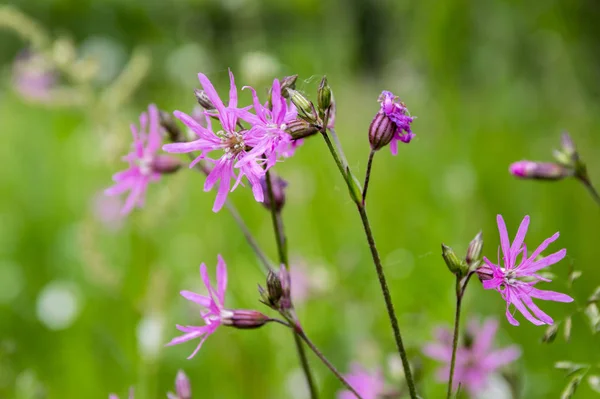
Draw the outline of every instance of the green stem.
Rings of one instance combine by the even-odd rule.
[[[272,206],[270,207],[273,225],[279,257],[279,262],[289,268],[288,261],[286,240],[283,222],[280,212],[276,209],[273,188],[272,177],[268,170],[266,173],[267,196],[268,195]],[[316,399],[318,398],[318,394],[315,381],[310,368],[306,354],[306,352],[300,337],[293,331],[293,335],[298,355],[309,389],[311,398]]]
[[[362,399],[361,395],[353,388],[343,376],[335,367],[320,351],[314,344],[306,335],[300,327],[296,328],[296,333],[308,346],[313,352],[325,365],[337,378],[343,385],[355,395],[358,399]]]
[[[369,155],[367,166],[367,170],[366,172],[364,186],[362,194],[362,206],[364,207],[366,203],[366,199],[368,187],[370,179],[371,172],[373,160],[375,153],[372,149]]]
[[[417,399],[417,395],[415,385],[407,355],[403,342],[399,326],[381,261],[374,239],[365,207],[362,202],[362,195],[349,168],[344,168],[342,163],[324,128],[322,134],[333,158],[349,189],[350,194],[356,205],[359,212],[375,267],[393,332],[397,348],[402,361],[404,372],[411,399]]]
[[[589,180],[590,179],[581,179],[580,177],[580,179],[597,204],[600,205],[600,195],[593,186]]]
[[[447,391],[447,399],[451,398],[453,387],[453,380],[455,367],[457,347],[458,345],[459,330],[462,298],[464,291],[461,291],[460,286],[460,277],[456,276],[456,305],[454,325],[453,340],[452,353],[450,367],[450,372]]]

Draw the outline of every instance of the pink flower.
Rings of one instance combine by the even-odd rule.
[[[260,179],[265,173],[259,164],[258,154],[248,152],[246,148],[258,146],[262,138],[256,131],[248,130],[238,130],[238,113],[241,111],[237,109],[238,98],[233,74],[230,70],[230,85],[229,102],[226,108],[209,79],[202,73],[197,74],[206,94],[216,109],[216,114],[206,111],[207,115],[217,116],[223,129],[213,133],[211,121],[207,119],[207,126],[203,126],[192,117],[180,111],[175,111],[174,115],[178,118],[198,136],[197,140],[191,142],[168,144],[162,147],[166,152],[175,153],[186,153],[200,150],[200,154],[189,166],[193,167],[199,160],[205,159],[215,164],[207,178],[204,187],[205,192],[211,190],[215,184],[219,182],[218,192],[213,208],[214,213],[219,211],[225,203],[229,190],[233,191],[245,176],[250,182],[255,199],[259,202],[263,202],[264,196],[260,183]],[[218,151],[222,154],[216,158],[207,157],[212,151]],[[231,189],[231,179],[235,179],[235,184]]]
[[[13,68],[13,84],[15,88],[24,98],[35,101],[48,102],[52,101],[52,90],[57,86],[57,75],[48,61],[41,54],[26,50],[20,53],[15,62]]]
[[[238,114],[240,118],[252,125],[250,130],[253,134],[257,142],[252,150],[248,153],[249,157],[247,159],[251,160],[264,155],[266,159],[266,167],[267,169],[275,165],[277,158],[282,157],[288,157],[292,156],[295,148],[298,144],[292,140],[292,137],[285,131],[287,124],[297,119],[297,111],[294,105],[288,106],[287,102],[281,94],[281,88],[279,80],[274,79],[271,93],[271,107],[267,105],[263,106],[259,101],[257,94],[254,88],[247,86],[243,88],[250,88],[252,94],[254,107],[256,115],[250,113],[245,110],[239,110]]]
[[[490,317],[481,325],[475,320],[471,320],[468,326],[464,341],[457,349],[453,385],[456,390],[459,384],[473,396],[485,389],[489,382],[489,377],[498,369],[516,360],[520,355],[520,349],[514,345],[501,349],[493,350],[493,343],[498,327],[498,322]],[[437,328],[435,332],[435,342],[425,345],[422,352],[428,357],[446,363],[437,370],[437,379],[441,382],[447,382],[449,378],[452,349],[452,334],[447,328]]]
[[[402,141],[404,143],[409,143],[415,135],[411,130],[410,124],[412,123],[414,118],[410,116],[407,108],[404,103],[398,101],[398,97],[388,91],[383,91],[378,100],[381,104],[380,112],[386,115],[395,125],[395,132],[390,144],[390,148],[393,155],[396,155],[398,150],[398,141]]]
[[[536,274],[538,271],[558,262],[566,256],[566,248],[540,259],[535,260],[547,247],[559,237],[558,232],[546,240],[528,257],[524,241],[529,223],[529,216],[525,216],[511,246],[505,223],[501,215],[497,215],[497,220],[503,256],[504,267],[494,264],[484,257],[485,266],[481,269],[487,269],[492,277],[482,282],[484,289],[496,289],[507,303],[506,316],[511,325],[519,325],[518,321],[514,318],[510,311],[511,304],[522,313],[525,318],[536,325],[553,324],[553,319],[536,306],[532,300],[534,298],[559,302],[572,302],[573,298],[561,293],[540,290],[534,287],[540,281],[552,281]],[[517,264],[517,258],[521,253],[521,259]],[[522,281],[524,277],[528,281]]]
[[[206,325],[201,326],[185,326],[177,325],[177,329],[186,334],[175,338],[167,344],[169,346],[179,344],[197,338],[202,338],[194,351],[187,359],[191,359],[199,350],[206,339],[217,330],[217,329],[223,322],[222,317],[227,311],[224,307],[224,301],[227,284],[227,268],[223,259],[219,254],[216,272],[216,279],[217,283],[216,290],[212,285],[207,272],[206,266],[203,262],[200,267],[200,274],[209,295],[202,295],[187,291],[181,291],[180,294],[186,299],[200,305],[203,309],[200,314]]]
[[[360,394],[363,399],[378,399],[384,392],[385,384],[383,375],[381,371],[369,372],[356,363],[350,365],[351,372],[344,375],[344,377],[349,384]],[[337,398],[340,399],[356,399],[356,395],[347,389],[338,393]]]
[[[181,370],[179,370],[176,377],[175,384],[176,393],[174,394],[170,392],[167,393],[167,399],[191,399],[191,386],[190,381],[186,374]]]
[[[180,166],[177,160],[164,155],[156,155],[162,142],[160,131],[158,108],[153,104],[148,107],[148,113],[142,113],[140,117],[140,126],[139,130],[132,123],[131,128],[133,139],[133,150],[122,159],[129,163],[129,168],[114,175],[113,180],[117,183],[104,191],[107,196],[116,196],[129,190],[129,194],[121,211],[122,215],[128,214],[135,207],[143,207],[145,195],[149,183],[159,180],[161,173],[171,173]]]

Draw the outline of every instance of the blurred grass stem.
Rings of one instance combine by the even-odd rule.
[[[287,250],[287,244],[281,212],[274,206],[275,202],[272,179],[271,175],[268,170],[265,174],[267,190],[267,194],[272,205],[270,208],[279,257],[279,263],[284,265],[289,269]],[[298,355],[309,389],[311,399],[318,399],[318,394],[315,381],[310,368],[304,347],[302,343],[301,338],[294,329],[293,334],[294,339]],[[288,322],[292,323],[289,319]]]
[[[361,190],[357,186],[355,179],[349,168],[343,165],[337,152],[328,136],[326,128],[322,128],[321,132],[324,139],[333,158],[349,189],[350,194],[358,209],[374,263],[389,317],[398,351],[401,358],[410,396],[413,399],[418,399],[416,391],[415,385],[407,355],[403,342],[399,326],[381,261],[375,242],[366,210],[362,198]]]

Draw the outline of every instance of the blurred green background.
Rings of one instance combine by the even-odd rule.
[[[304,398],[303,382],[290,334],[275,324],[250,332],[221,328],[193,360],[185,360],[196,344],[163,347],[177,332],[175,324],[199,324],[198,310],[178,295],[180,289],[200,290],[198,265],[205,261],[212,273],[220,252],[229,265],[228,306],[261,309],[255,287],[264,280],[256,259],[227,211],[211,213],[214,194],[202,192],[203,177],[186,169],[150,187],[145,208],[120,221],[114,219],[114,204],[102,199],[101,191],[111,184],[111,175],[123,167],[121,159],[131,140],[128,126],[152,101],[162,109],[192,112],[197,71],[205,72],[223,94],[227,89],[227,68],[234,70],[239,86],[250,84],[264,91],[273,78],[299,73],[299,89],[313,96],[322,74],[328,77],[337,101],[337,129],[355,174],[363,177],[368,153],[367,128],[378,107],[377,96],[385,88],[399,95],[415,116],[416,139],[393,158],[385,148],[376,156],[370,190],[369,211],[406,341],[415,363],[422,366],[421,394],[427,398],[441,397],[446,387],[433,381],[434,363],[419,354],[434,326],[453,321],[453,279],[440,256],[441,241],[463,254],[474,234],[483,229],[486,255],[494,260],[498,243],[495,215],[504,214],[511,236],[525,214],[532,220],[527,242],[532,248],[558,230],[562,237],[551,249],[568,248],[567,259],[552,268],[558,278],[545,288],[571,293],[581,305],[600,280],[598,265],[599,208],[576,181],[543,184],[516,180],[507,173],[508,163],[522,159],[548,160],[564,129],[571,133],[599,186],[600,4],[591,0],[524,1],[506,0],[467,1],[253,0],[180,0],[167,2],[134,0],[19,0],[9,2],[40,23],[41,33],[3,9],[3,25],[16,27],[1,31],[0,53],[3,75],[0,99],[0,398],[104,398],[112,391],[124,396],[131,385],[139,398],[160,398],[171,388],[178,368],[189,374],[196,398]],[[304,265],[312,283],[311,295],[297,307],[306,332],[343,372],[353,360],[385,371],[391,386],[398,378],[393,359],[394,344],[360,221],[321,138],[308,139],[296,156],[276,168],[289,181],[288,200],[284,213],[291,255]],[[500,319],[499,346],[517,342],[525,353],[510,369],[518,378],[522,398],[556,398],[567,380],[553,367],[554,361],[599,362],[600,346],[582,316],[575,316],[571,343],[540,344],[544,329],[523,321],[519,328],[508,325],[500,296],[474,281],[467,293],[464,315],[494,315]],[[62,66],[61,91],[53,101],[26,97],[15,84],[15,58],[32,45]],[[239,189],[229,196],[273,259],[276,254],[269,216],[247,190]],[[323,399],[334,397],[340,383],[310,354]],[[577,304],[540,303],[557,321],[576,310]],[[569,263],[584,274],[569,292],[565,283]],[[595,397],[591,389],[583,383],[576,397]],[[96,59],[100,68],[89,67],[77,57]]]

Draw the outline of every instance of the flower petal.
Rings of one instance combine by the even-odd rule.
[[[185,290],[180,292],[180,296],[181,295],[186,299],[196,303],[207,308],[210,307],[212,301],[209,297]]]
[[[558,262],[565,257],[567,252],[566,249],[561,249],[561,250],[548,256],[543,258],[538,261],[526,264],[518,269],[517,272],[519,276],[525,276],[530,275],[542,269]]]
[[[514,267],[517,255],[520,251],[521,247],[523,244],[528,228],[530,220],[529,215],[526,215],[522,221],[520,225],[514,240],[510,248],[510,263],[511,267]]]
[[[490,352],[482,361],[481,366],[490,371],[492,371],[498,368],[502,367],[511,363],[520,357],[521,351],[519,347],[515,345],[505,348],[501,349]]]
[[[225,293],[227,286],[228,279],[227,278],[227,267],[225,261],[219,253],[218,259],[216,275],[217,285],[217,297],[220,301],[220,305],[223,306],[224,304]]]
[[[527,289],[528,295],[534,298],[537,298],[542,300],[546,300],[566,303],[573,302],[573,298],[565,294],[552,291],[541,290],[531,287]]]
[[[511,268],[512,266],[510,263],[510,244],[507,229],[504,220],[499,213],[497,216],[497,222],[500,238],[503,255],[504,263],[506,268]]]

